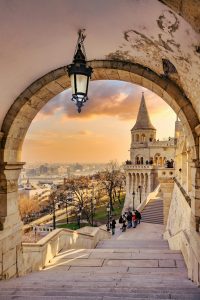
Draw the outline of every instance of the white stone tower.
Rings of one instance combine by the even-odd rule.
[[[126,197],[124,209],[131,208],[135,208],[146,199],[150,192],[154,191],[159,184],[158,177],[161,172],[164,177],[166,173],[165,169],[168,168],[170,162],[174,160],[175,151],[176,145],[174,137],[164,141],[156,140],[156,129],[152,124],[150,119],[144,97],[144,92],[142,96],[136,122],[131,131],[130,160],[127,160],[124,168],[126,176]]]
[[[154,126],[152,125],[145,102],[144,93],[142,93],[142,96],[136,122],[132,129],[131,130],[131,138],[130,157],[131,161],[135,162],[135,164],[144,164],[145,162],[150,160],[149,154],[148,143],[148,142],[152,142],[155,141],[156,137],[156,130]]]

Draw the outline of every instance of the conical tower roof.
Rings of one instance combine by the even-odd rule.
[[[146,105],[144,95],[144,93],[142,93],[142,96],[140,105],[138,113],[136,122],[131,131],[134,130],[147,129],[156,130],[154,126],[152,124],[150,120],[150,119]]]

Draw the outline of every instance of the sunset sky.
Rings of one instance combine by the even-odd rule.
[[[162,139],[170,136],[174,136],[174,124],[176,117],[172,109],[158,96],[142,87],[130,83],[118,81],[95,81],[90,83],[89,92],[89,100],[85,105],[80,114],[77,113],[75,105],[70,99],[71,95],[71,89],[67,90],[55,97],[41,110],[33,121],[29,129],[24,142],[22,156],[22,161],[31,162],[105,162],[115,159],[121,162],[129,158],[130,138],[130,131],[135,122],[142,93],[143,90],[145,97],[151,120],[157,131],[157,138]]]

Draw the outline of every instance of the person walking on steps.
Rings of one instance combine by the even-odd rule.
[[[136,228],[137,224],[137,217],[135,212],[133,212],[132,217],[132,227],[135,228]]]
[[[131,228],[132,226],[132,213],[130,210],[127,215],[127,221],[128,223],[127,228]]]
[[[116,234],[115,233],[115,230],[116,222],[114,218],[113,218],[111,223],[112,235]]]
[[[137,220],[137,224],[140,224],[141,217],[141,213],[137,210],[135,212]]]
[[[124,218],[122,226],[122,232],[125,232],[126,230],[126,226],[127,228],[126,224],[126,220]]]

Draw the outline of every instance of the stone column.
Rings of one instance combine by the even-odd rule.
[[[0,279],[5,279],[20,275],[23,273],[23,267],[22,244],[22,224],[21,219],[19,214],[18,201],[18,178],[21,170],[23,166],[23,163],[16,163],[10,164],[4,163],[0,165]]]

